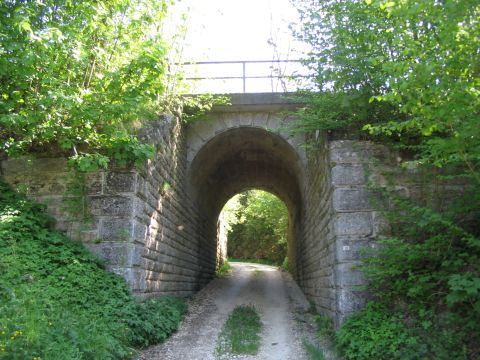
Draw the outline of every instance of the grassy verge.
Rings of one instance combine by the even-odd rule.
[[[252,263],[261,264],[265,265],[278,266],[279,264],[273,261],[265,259],[246,259],[232,258],[228,258],[228,261],[231,262],[241,262]]]
[[[311,360],[325,360],[325,358],[322,350],[316,346],[306,340],[303,343],[304,346],[308,355]]]
[[[253,305],[239,305],[233,310],[226,322],[219,337],[217,348],[217,354],[221,356],[225,354],[256,354],[259,349],[261,340],[260,335],[262,328],[262,324],[259,316]]]
[[[334,345],[335,339],[335,334],[333,320],[328,316],[319,314],[315,308],[315,306],[311,301],[309,312],[317,326],[317,339],[312,343],[305,339],[303,342],[304,347],[311,360],[321,360],[335,358],[339,358]]]
[[[186,309],[184,299],[166,297],[138,303],[130,294],[124,279],[105,270],[101,260],[94,256],[80,243],[71,241],[61,233],[49,230],[50,218],[45,214],[44,207],[28,200],[13,191],[0,180],[0,359],[118,359],[127,358],[135,353],[135,349],[161,341],[176,329]]]
[[[217,269],[216,274],[216,276],[220,278],[227,277],[231,274],[231,266],[228,260],[227,260]]]

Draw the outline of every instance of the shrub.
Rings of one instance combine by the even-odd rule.
[[[166,296],[164,297],[150,299],[144,302],[137,304],[137,316],[130,319],[129,324],[133,334],[133,344],[139,347],[143,347],[164,341],[171,333],[177,330],[179,324],[186,310],[186,304],[184,300],[174,297]]]
[[[175,329],[185,309],[184,300],[167,298],[139,303],[131,296],[123,278],[104,270],[103,263],[79,243],[69,240],[62,234],[48,229],[51,219],[45,214],[44,207],[27,200],[9,189],[4,183],[0,182],[0,287],[0,359],[13,359],[39,358],[48,359],[115,359],[127,357],[135,352],[131,346],[143,346],[162,340]]]
[[[368,359],[383,359],[392,358],[396,359],[400,358],[400,352],[410,342],[415,341],[408,333],[404,325],[402,318],[399,314],[389,313],[386,309],[375,303],[369,303],[363,311],[349,319],[341,328],[336,337],[338,347],[343,350],[343,354],[346,359],[353,359],[357,360]]]

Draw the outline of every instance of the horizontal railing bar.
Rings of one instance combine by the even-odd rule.
[[[231,77],[225,76],[227,77],[190,77],[184,79],[186,80],[222,80],[243,79],[270,79],[291,78],[307,78],[310,76],[306,75],[291,75],[275,76],[267,75],[265,76],[247,76],[243,77],[241,76]]]
[[[280,60],[247,60],[243,61],[239,60],[235,61],[212,61],[192,62],[188,62],[176,64],[177,65],[200,65],[221,64],[241,64],[262,63],[279,63],[296,62],[300,62],[303,60],[282,60],[278,59]]]

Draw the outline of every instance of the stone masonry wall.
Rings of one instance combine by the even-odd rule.
[[[328,147],[326,137],[320,135],[315,142],[315,149],[311,148],[308,158],[306,185],[304,199],[303,224],[303,236],[297,239],[296,249],[297,257],[296,261],[297,275],[297,281],[307,297],[316,305],[318,311],[333,318],[336,312],[336,293],[334,273],[335,259],[334,249],[335,243],[335,238],[332,221],[333,211],[331,204],[331,184],[329,168]]]
[[[366,141],[333,140],[329,142],[329,160],[332,183],[332,207],[334,212],[333,223],[333,228],[335,236],[335,245],[333,253],[335,257],[335,266],[334,270],[336,295],[336,322],[337,326],[347,317],[364,306],[368,293],[358,290],[358,286],[366,283],[363,275],[357,268],[360,263],[360,252],[362,248],[373,247],[383,228],[383,220],[370,201],[371,195],[366,187],[368,178],[375,178],[377,173],[367,174],[367,170],[375,159],[384,160],[389,160],[390,154],[386,148]],[[372,171],[378,171],[378,168],[372,167]]]
[[[86,202],[92,221],[85,223],[79,221],[79,216],[68,217],[65,211],[66,160],[61,158],[17,159],[4,160],[1,164],[1,175],[9,183],[25,192],[32,198],[47,205],[47,210],[56,220],[55,229],[66,232],[71,238],[81,241],[94,252],[106,260],[108,269],[124,276],[135,294],[144,297],[165,294],[190,295],[200,288],[214,275],[217,248],[215,243],[204,239],[198,229],[202,222],[199,214],[195,213],[185,192],[185,173],[186,149],[182,124],[174,118],[163,118],[143,131],[144,140],[158,144],[158,152],[155,159],[151,161],[140,171],[133,169],[111,169],[88,174],[86,178]]]
[[[371,205],[369,192],[366,187],[367,177],[376,180],[382,179],[377,172],[395,161],[390,153],[385,147],[364,141],[332,140],[321,134],[315,142],[316,148],[310,151],[305,192],[304,235],[301,243],[297,244],[297,268],[299,284],[309,299],[315,303],[318,311],[333,318],[337,327],[347,317],[361,308],[368,297],[366,293],[358,290],[357,286],[366,283],[362,273],[355,268],[360,264],[360,248],[375,246],[375,241],[386,227],[378,211]],[[374,162],[381,161],[374,167],[369,167]],[[372,174],[367,174],[368,167],[372,169]]]
[[[139,184],[137,190],[137,205],[134,212],[134,221],[139,230],[135,241],[142,245],[137,250],[142,254],[137,271],[140,277],[145,276],[145,289],[141,289],[148,296],[166,294],[188,295],[198,290],[212,278],[215,271],[217,247],[210,237],[205,237],[199,229],[202,225],[201,214],[197,214],[186,191],[186,167],[186,146],[183,126],[171,118],[171,124],[150,128],[145,135],[148,141],[159,143],[161,148],[155,160],[150,162],[139,176]]]

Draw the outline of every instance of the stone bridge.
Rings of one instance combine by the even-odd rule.
[[[370,204],[366,188],[367,177],[364,168],[376,157],[385,166],[395,166],[398,159],[383,147],[370,142],[341,139],[322,133],[312,134],[307,149],[305,135],[290,136],[283,129],[285,123],[291,120],[285,111],[297,106],[278,94],[232,94],[232,105],[214,109],[207,120],[186,125],[174,117],[165,117],[142,131],[144,139],[159,146],[157,156],[140,170],[115,168],[87,175],[86,198],[92,221],[83,223],[66,215],[63,204],[65,199],[65,160],[56,158],[6,160],[2,162],[2,176],[13,185],[22,187],[32,197],[47,204],[49,211],[57,220],[56,227],[82,242],[105,259],[109,269],[124,276],[135,293],[143,297],[165,294],[190,295],[204,286],[213,276],[226,254],[225,234],[219,214],[225,203],[234,195],[248,189],[264,189],[276,195],[285,202],[289,210],[288,251],[294,277],[308,298],[315,303],[319,311],[334,318],[337,323],[363,305],[365,296],[354,287],[364,282],[362,275],[355,268],[359,260],[359,248],[373,245],[385,225],[378,213]],[[369,174],[370,178],[380,179],[378,174]]]

